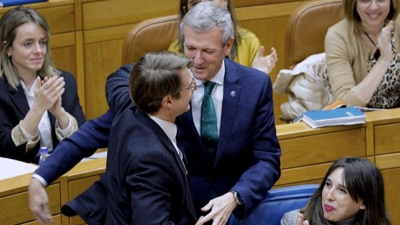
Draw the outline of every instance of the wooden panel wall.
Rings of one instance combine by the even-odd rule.
[[[80,7],[82,11],[82,21],[84,61],[84,92],[85,111],[87,118],[92,118],[100,115],[108,109],[105,98],[104,88],[106,77],[121,65],[121,50],[124,38],[134,25],[143,20],[146,19],[175,14],[178,12],[178,0],[155,0],[150,4],[144,0],[138,0],[134,1],[128,0],[82,0]],[[272,46],[277,49],[280,60],[271,75],[273,82],[278,71],[284,68],[284,43],[286,24],[291,13],[298,6],[305,3],[305,1],[258,0],[246,1],[248,0],[232,0],[236,8],[236,13],[239,21],[239,25],[255,33],[259,38],[261,42],[269,50]],[[274,105],[277,123],[281,123],[278,118],[280,111],[280,104],[287,100],[285,96],[274,94]]]
[[[121,56],[123,40],[129,31],[139,22],[146,19],[177,14],[179,0],[154,0],[151,5],[145,0],[51,0],[49,2],[28,5],[38,10],[48,21],[52,29],[52,37],[50,42],[54,60],[57,68],[69,71],[74,74],[78,84],[78,93],[87,118],[94,118],[104,113],[108,108],[105,98],[104,88],[106,77],[121,66]],[[296,1],[286,0],[232,0],[236,8],[236,13],[239,21],[239,25],[255,33],[268,51],[272,47],[277,48],[279,61],[271,75],[273,82],[278,71],[284,68],[284,42],[286,23],[292,11],[307,1],[301,0]],[[280,113],[280,104],[287,100],[286,96],[274,94],[276,122],[281,123],[278,118]],[[4,13],[8,8],[0,9],[0,15]]]
[[[92,118],[98,116],[104,113],[108,108],[105,98],[105,85],[106,77],[121,66],[122,47],[125,37],[135,24],[145,19],[174,14],[178,13],[178,1],[174,0],[155,0],[150,3],[146,0],[134,0],[86,1],[82,0],[82,15],[84,60],[85,106],[86,118]]]

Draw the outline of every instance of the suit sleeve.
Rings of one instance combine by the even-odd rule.
[[[261,82],[264,88],[259,99],[257,111],[255,115],[254,133],[252,138],[253,146],[253,155],[255,163],[246,170],[241,176],[237,183],[230,189],[239,192],[244,202],[244,207],[236,207],[235,214],[240,218],[244,216],[263,199],[264,199],[268,192],[279,178],[280,176],[280,161],[281,151],[278,139],[276,133],[273,110],[272,87],[270,77],[265,75],[265,82]]]
[[[106,94],[107,102],[111,111],[116,116],[118,112],[123,110],[127,108],[132,102],[130,96],[129,81],[130,73],[134,65],[130,64],[121,67],[113,73],[108,76],[106,83]]]
[[[19,122],[15,115],[14,109],[10,105],[12,104],[7,101],[7,97],[3,94],[0,98],[0,156],[9,158],[13,158],[21,161],[30,162],[32,158],[34,158],[37,151],[31,150],[36,146],[37,142],[28,142],[28,139],[23,135],[21,130],[19,126]],[[14,138],[17,137],[16,142],[20,145],[16,146],[16,143],[13,139],[12,135],[15,135]],[[32,145],[27,148],[27,144],[32,144]],[[23,144],[18,143],[20,142]]]
[[[59,144],[54,151],[48,158],[43,165],[41,165],[35,173],[41,176],[49,184],[72,168],[85,157],[92,155],[98,148],[103,148],[108,146],[108,139],[113,117],[112,113],[110,111],[98,117],[85,123],[75,132],[69,137],[64,139]]]
[[[38,141],[29,141],[28,138],[23,135],[22,131],[18,125],[25,116],[29,109],[29,106],[21,86],[17,86],[17,90],[12,89],[11,87],[4,78],[0,78],[0,156],[3,157],[10,158],[26,162],[34,162],[39,146]]]
[[[171,210],[171,205],[172,199],[170,193],[171,186],[175,185],[173,177],[177,173],[171,169],[173,165],[169,165],[172,159],[165,154],[161,154],[154,151],[143,151],[137,159],[132,161],[130,165],[131,169],[126,178],[126,181],[130,187],[131,204],[132,214],[132,221],[139,225],[170,225],[175,223],[169,221],[169,217]]]

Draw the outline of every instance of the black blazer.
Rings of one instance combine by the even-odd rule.
[[[37,159],[36,155],[40,147],[39,141],[33,149],[26,153],[26,143],[16,147],[11,137],[11,131],[26,115],[30,109],[23,89],[21,85],[17,86],[17,90],[12,88],[4,78],[0,78],[0,156],[3,157],[10,158],[22,161],[37,163],[38,157]],[[60,76],[64,77],[65,85],[65,91],[62,97],[62,106],[66,111],[76,118],[79,127],[81,125],[86,121],[78,98],[76,82],[73,76],[63,70]],[[57,139],[55,132],[55,117],[49,112],[49,117],[52,128],[52,135],[53,147],[55,148],[59,142]]]
[[[133,106],[120,114],[114,120],[109,139],[109,149],[107,159],[106,184],[108,192],[106,224],[128,224],[143,225],[180,224],[184,225],[195,224],[196,217],[185,169],[174,147],[162,129],[151,119]]]

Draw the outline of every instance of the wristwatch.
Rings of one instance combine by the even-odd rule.
[[[233,195],[237,204],[239,205],[243,205],[244,203],[240,195],[237,191],[230,191]]]

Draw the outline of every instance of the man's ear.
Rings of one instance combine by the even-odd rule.
[[[171,107],[172,101],[173,103],[172,98],[172,96],[171,95],[167,95],[163,98],[162,102],[162,106],[165,107]]]
[[[228,56],[229,55],[231,50],[233,46],[234,40],[234,38],[233,37],[229,39],[225,45],[225,56]]]

